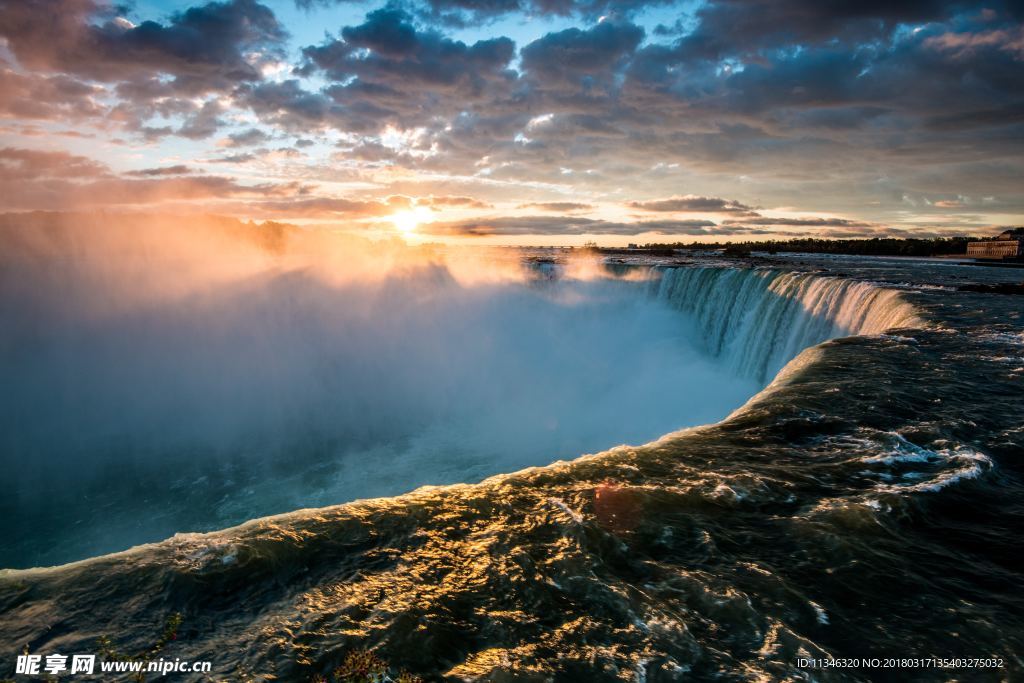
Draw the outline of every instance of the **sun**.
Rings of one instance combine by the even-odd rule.
[[[421,223],[430,222],[432,217],[432,213],[428,208],[420,206],[415,208],[401,211],[391,215],[391,219],[397,231],[406,235],[413,233]]]

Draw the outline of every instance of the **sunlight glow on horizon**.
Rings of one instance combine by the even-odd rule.
[[[409,235],[415,232],[418,226],[422,223],[427,223],[432,222],[434,218],[434,214],[428,207],[418,206],[411,209],[401,211],[394,214],[390,217],[396,230],[404,235]]]

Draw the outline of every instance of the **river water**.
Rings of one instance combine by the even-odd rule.
[[[544,681],[689,680],[1013,680],[1024,675],[1024,574],[1019,551],[1024,519],[1024,309],[1020,297],[957,291],[963,283],[1019,281],[1020,271],[963,266],[947,261],[791,256],[730,263],[699,259],[633,263],[646,274],[629,283],[630,292],[688,321],[675,335],[717,371],[654,393],[681,406],[675,428],[694,423],[684,414],[707,396],[730,395],[708,411],[721,421],[669,433],[654,441],[467,483],[262,518],[218,532],[177,534],[168,540],[49,569],[4,570],[0,575],[0,661],[11,662],[15,652],[91,652],[99,636],[109,636],[121,652],[144,652],[160,636],[169,614],[182,614],[182,626],[161,656],[212,661],[215,674],[229,678],[304,681],[333,670],[352,649],[369,648],[393,665],[432,680]],[[965,669],[807,668],[801,658],[994,658],[1002,667]]]

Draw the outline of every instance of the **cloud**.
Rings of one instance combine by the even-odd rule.
[[[29,73],[21,73],[6,67],[0,69],[0,115],[15,119],[33,119],[75,121],[101,115],[105,108],[98,102],[105,92],[102,87],[86,83],[62,74],[49,76]]]
[[[925,128],[936,131],[959,131],[1003,125],[1024,120],[1024,101],[1020,101],[985,109],[978,109],[963,111],[953,114],[939,114],[928,117],[925,121]]]
[[[92,119],[101,125],[115,122],[151,141],[173,133],[192,139],[208,138],[223,122],[217,117],[224,105],[217,97],[199,101],[211,95],[230,95],[240,84],[261,82],[263,65],[284,58],[287,33],[269,8],[253,0],[228,0],[211,2],[174,13],[163,23],[149,20],[136,24],[120,14],[125,8],[99,0],[22,0],[3,3],[0,13],[0,39],[30,76],[0,75],[0,92],[19,99],[7,108],[20,117]],[[181,126],[153,125],[146,122],[159,116],[178,116],[185,119]],[[103,85],[112,83],[117,102],[102,102]]]
[[[959,3],[936,0],[908,0],[900,2],[806,2],[802,0],[711,0],[696,11],[697,27],[675,46],[681,56],[688,59],[714,60],[727,56],[746,55],[770,48],[791,45],[815,46],[838,40],[845,42],[861,43],[888,37],[902,24],[913,22],[924,23],[948,17]]]
[[[628,202],[628,206],[645,211],[660,212],[750,212],[754,208],[736,201],[704,196],[687,195],[658,200]]]
[[[86,206],[141,205],[180,200],[216,200],[234,197],[292,197],[305,193],[304,187],[299,182],[243,184],[234,179],[220,176],[179,176],[161,172],[169,169],[149,169],[124,178],[115,176],[106,165],[87,158],[65,152],[53,152],[4,147],[0,152],[0,195],[6,198],[5,209],[66,209]]]
[[[671,4],[670,0],[430,0],[413,4],[416,14],[426,20],[460,28],[485,24],[514,13],[519,13],[529,16],[540,16],[577,17],[593,21],[603,16],[629,16],[647,7]],[[358,0],[294,0],[297,6],[308,9],[317,6],[328,6],[358,2]]]
[[[596,86],[607,88],[612,86],[614,74],[623,68],[644,37],[644,30],[635,24],[605,21],[588,30],[573,28],[554,33],[550,33],[524,47],[521,53],[522,65],[528,76],[548,87],[571,85],[587,89]]]
[[[5,3],[0,16],[0,33],[21,64],[31,69],[53,71],[105,82],[127,81],[136,78],[148,78],[157,73],[172,76],[167,89],[182,93],[198,94],[214,90],[231,90],[238,81],[258,81],[261,77],[258,65],[246,56],[258,52],[280,56],[287,34],[270,9],[254,0],[227,0],[189,8],[173,15],[166,24],[147,20],[137,25],[113,13],[116,8],[91,0],[21,0]]]
[[[308,130],[310,126],[321,127],[327,123],[329,118],[341,118],[341,110],[322,94],[305,91],[297,79],[291,79],[280,82],[249,84],[243,84],[236,90],[236,94],[244,105],[248,107],[266,123],[279,125],[290,130]]]
[[[249,146],[262,143],[270,139],[272,137],[262,130],[255,128],[250,128],[243,131],[229,134],[226,143],[229,146],[235,147],[242,146]]]
[[[1024,58],[1024,27],[1019,25],[1015,27],[983,31],[947,32],[940,35],[930,37],[924,42],[924,46],[930,48],[950,53],[956,59],[968,58],[980,51],[993,48],[1008,53],[1018,59]]]
[[[195,140],[205,139],[213,135],[223,123],[219,117],[225,107],[217,100],[208,100],[193,114],[185,122],[177,131],[177,135]]]
[[[416,204],[436,208],[440,208],[455,207],[460,208],[483,209],[492,208],[491,204],[472,197],[464,196],[431,196],[417,199]]]
[[[554,212],[569,212],[592,209],[593,205],[584,203],[570,202],[532,202],[519,205],[518,209],[537,209]]]
[[[647,221],[632,223],[615,222],[578,217],[552,216],[502,216],[461,221],[435,222],[421,225],[420,231],[434,235],[465,236],[505,236],[528,235],[551,236],[606,235],[635,235],[645,233],[655,233],[669,235],[711,235],[746,234],[754,230],[746,228],[721,228],[711,221],[701,220],[667,221]]]
[[[192,169],[185,165],[180,164],[171,166],[142,169],[127,172],[125,175],[139,177],[157,177],[164,176],[187,175],[192,173]]]
[[[258,161],[280,161],[290,159],[295,159],[304,157],[304,153],[292,147],[284,147],[280,148],[259,148],[246,152],[242,152],[203,160],[209,163],[242,164]]]
[[[227,175],[258,168],[304,184],[328,179],[371,183],[384,195],[422,178],[423,187],[409,195],[470,196],[548,213],[571,211],[546,197],[599,197],[640,212],[728,214],[730,226],[772,227],[748,205],[721,196],[755,197],[766,206],[794,206],[805,216],[840,214],[868,226],[906,219],[901,197],[1001,196],[1000,210],[1008,214],[1024,206],[1024,194],[1013,180],[1024,174],[1024,55],[1020,3],[913,0],[903,3],[808,3],[795,0],[708,0],[670,18],[638,11],[660,2],[543,0],[427,0],[388,4],[335,28],[317,45],[295,44],[269,6],[253,0],[201,1],[159,18],[103,0],[0,0],[0,110],[7,135],[51,135],[70,128],[99,140],[136,145],[150,167],[169,157],[197,167],[199,163],[252,164],[250,169],[219,167],[239,188],[253,184]],[[553,30],[518,47],[505,31],[532,15],[560,15]],[[268,141],[287,139],[310,148],[307,155],[269,147]],[[130,172],[108,182],[175,180]],[[915,212],[949,216],[950,206],[919,204]],[[792,229],[874,229],[792,222]],[[180,149],[162,140],[173,134],[191,140]],[[311,21],[352,13],[325,12],[306,16]],[[470,210],[492,208],[485,204],[446,205]],[[231,185],[222,187],[228,200],[241,197]],[[9,167],[33,166],[27,161],[7,160]],[[673,26],[654,31],[655,17]],[[452,31],[477,21],[480,29]],[[701,196],[674,194],[689,187]],[[182,184],[174,192],[199,192]]]
[[[513,79],[508,67],[514,55],[514,42],[504,37],[480,40],[470,45],[447,37],[434,30],[416,29],[412,15],[391,5],[368,13],[363,24],[342,28],[341,39],[331,39],[318,46],[307,46],[303,51],[306,62],[301,72],[306,75],[317,73],[335,82],[323,92],[333,101],[332,114],[357,130],[378,128],[389,122],[405,126],[420,125],[426,116],[452,114],[471,103],[486,101]]]
[[[252,216],[258,218],[325,219],[358,219],[387,216],[395,212],[395,208],[387,203],[374,200],[358,200],[330,197],[313,197],[301,199],[267,200],[234,205],[226,204],[223,208],[237,214]]]
[[[259,158],[258,154],[251,152],[242,153],[227,155],[206,160],[209,163],[244,164]]]
[[[50,178],[94,178],[110,175],[109,167],[88,158],[61,151],[44,151],[7,147],[0,150],[0,180],[32,180]]]
[[[249,186],[241,184],[232,179],[219,176],[195,176],[152,179],[101,179],[79,183],[53,179],[48,182],[27,182],[23,179],[0,181],[0,188],[9,198],[6,208],[19,210],[32,209],[42,210],[121,205],[149,205],[172,201],[215,200],[233,197],[289,195],[298,192],[299,186],[287,183],[281,184],[268,183]]]
[[[874,227],[873,224],[861,221],[847,219],[814,217],[809,218],[797,217],[767,217],[754,214],[754,216],[723,221],[723,224],[734,225],[779,226],[824,227],[848,227],[859,228]]]

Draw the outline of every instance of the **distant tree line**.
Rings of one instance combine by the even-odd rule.
[[[932,256],[965,254],[967,243],[976,239],[964,236],[925,239],[915,238],[826,239],[820,238],[794,238],[787,240],[772,240],[720,243],[693,242],[689,243],[651,243],[640,245],[639,249],[662,252],[676,249],[697,250],[722,250],[733,255],[748,254],[753,251],[773,253],[788,252],[886,256]]]

